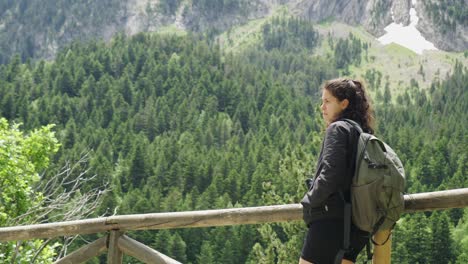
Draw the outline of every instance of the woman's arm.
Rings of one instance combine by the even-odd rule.
[[[323,205],[327,198],[332,194],[342,189],[345,182],[345,177],[348,177],[348,153],[351,147],[349,141],[350,126],[344,121],[338,121],[333,123],[327,128],[324,140],[321,162],[318,165],[316,177],[313,187],[309,192],[309,199],[312,207],[317,207]]]

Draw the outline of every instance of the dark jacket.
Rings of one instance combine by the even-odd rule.
[[[341,216],[344,204],[343,200],[338,191],[344,191],[344,199],[349,199],[349,192],[352,176],[353,178],[355,167],[355,156],[359,133],[351,124],[345,121],[340,120],[334,122],[327,127],[325,136],[317,164],[316,171],[313,181],[313,185],[309,189],[301,203],[307,202],[309,208],[327,214],[328,212],[334,216]],[[303,200],[308,199],[308,201]]]

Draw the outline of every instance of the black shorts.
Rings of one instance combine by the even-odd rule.
[[[338,251],[342,248],[343,242],[343,219],[323,219],[311,223],[306,237],[304,241],[301,258],[315,264],[332,264]],[[369,233],[359,229],[353,225],[351,225],[350,246],[350,250],[344,254],[344,258],[353,262],[355,262],[358,255],[367,243],[369,237]]]

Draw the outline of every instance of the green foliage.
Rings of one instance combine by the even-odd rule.
[[[399,263],[429,263],[432,254],[430,253],[432,249],[430,243],[424,243],[427,241],[431,241],[431,229],[428,223],[427,217],[423,213],[418,213],[404,218],[403,221],[398,223],[395,232],[394,247],[397,249],[392,251],[392,261]]]
[[[438,252],[438,254],[431,254],[430,256],[431,258],[430,263],[454,263],[454,258],[453,245],[454,243],[451,237],[449,219],[446,213],[435,212],[431,215],[432,221],[431,231],[432,229],[431,250],[433,252]]]
[[[304,180],[312,174],[322,138],[324,126],[319,108],[320,86],[324,80],[336,77],[352,64],[359,65],[363,43],[354,36],[336,41],[335,52],[328,57],[312,56],[301,32],[313,32],[313,27],[304,21],[279,19],[263,30],[271,49],[250,50],[240,54],[223,54],[219,47],[196,36],[168,36],[139,34],[129,38],[119,35],[109,42],[76,43],[59,53],[55,61],[23,65],[18,58],[0,68],[0,110],[2,115],[12,121],[22,122],[27,131],[45,124],[56,123],[57,137],[63,145],[49,170],[55,171],[88,148],[94,150],[89,164],[91,173],[98,176],[84,187],[90,189],[104,182],[110,182],[112,191],[96,214],[108,212],[123,214],[241,207],[274,204],[297,203],[305,191]],[[458,63],[447,79],[434,82],[431,89],[422,89],[415,80],[399,98],[393,94],[379,71],[368,71],[366,75],[375,104],[379,135],[396,150],[404,163],[409,180],[408,193],[466,186],[466,123],[467,95],[464,91],[468,76],[466,68]],[[170,256],[188,263],[215,263],[221,259],[235,263],[280,263],[297,262],[305,228],[300,222],[268,225],[132,233],[132,237]],[[451,213],[441,216],[410,215],[397,225],[394,248],[396,263],[414,263],[419,258],[429,263],[432,248],[447,240],[452,242],[451,260],[463,259],[460,241],[444,236],[453,231],[445,225],[460,222],[461,213]],[[283,32],[282,38],[273,37],[274,32]],[[273,45],[278,39],[286,45]],[[395,96],[402,104],[393,104]],[[429,241],[419,245],[413,241]]]
[[[246,9],[249,2],[245,0],[192,0],[193,6],[199,9],[203,14],[208,15],[207,19],[215,19],[221,17],[219,16],[226,15],[232,13],[244,13],[248,11]]]
[[[455,263],[458,264],[465,263],[468,259],[468,209],[465,208],[464,211],[463,217],[460,219],[453,232],[453,241],[458,241],[458,248],[455,249],[459,252],[457,259]]]
[[[282,51],[290,51],[295,52],[305,48],[311,50],[318,44],[318,34],[311,23],[299,18],[290,18],[274,17],[271,22],[263,25],[262,30],[263,46],[267,51],[271,51],[273,49],[278,49]]]
[[[8,121],[4,118],[0,118],[0,194],[0,226],[8,226],[21,224],[17,219],[21,216],[23,221],[28,221],[29,218],[36,217],[34,214],[24,216],[31,208],[38,205],[43,198],[42,194],[34,191],[32,186],[40,180],[39,174],[49,165],[50,156],[58,151],[59,145],[54,134],[51,130],[53,126],[45,126],[26,134],[20,130],[18,124],[9,125]],[[43,240],[35,240],[24,243],[0,243],[0,258],[2,262],[21,263],[29,263],[35,259],[38,263],[50,263],[55,254],[54,249],[58,244],[50,245],[46,246],[41,250]],[[21,254],[14,253],[18,246]]]
[[[20,131],[18,123],[10,127],[6,119],[0,118],[0,142],[1,146],[0,151],[0,168],[0,189],[2,189],[0,203],[0,225],[11,224],[10,220],[26,212],[27,209],[37,204],[41,200],[41,195],[33,192],[31,186],[40,179],[38,173],[45,169],[48,165],[50,155],[57,152],[59,146],[50,125],[33,131],[27,135]]]
[[[351,34],[350,34],[348,39],[339,39],[336,43],[333,50],[334,50],[335,66],[339,69],[346,69],[350,64],[359,65],[361,61],[361,55],[363,47],[363,44],[360,39]]]

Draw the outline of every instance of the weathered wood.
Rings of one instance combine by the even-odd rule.
[[[108,255],[107,260],[108,264],[122,264],[123,257],[123,253],[118,246],[118,241],[122,234],[122,232],[114,230],[110,232],[109,236]]]
[[[405,212],[410,213],[410,212],[439,210],[443,209],[458,208],[468,207],[468,188],[460,188],[462,189],[457,189],[442,191],[423,193],[405,195]]]
[[[118,243],[119,248],[127,255],[134,257],[139,260],[145,263],[152,264],[181,264],[181,263],[153,249],[147,246],[124,235],[119,238]]]
[[[0,228],[0,241],[6,241],[27,240],[35,238],[47,238],[61,236],[66,236],[80,234],[87,234],[98,233],[112,230],[112,228],[103,228],[106,218],[96,218],[94,219],[78,220],[63,222],[58,222],[42,224],[8,227]]]
[[[390,264],[391,262],[391,246],[392,242],[391,231],[389,230],[382,230],[384,231],[379,231],[375,234],[373,238],[375,242],[379,245],[374,245],[373,257],[372,264]]]
[[[89,260],[102,254],[107,250],[107,236],[99,239],[89,244],[84,246],[70,254],[54,262],[54,264],[73,264],[84,263]]]
[[[256,207],[227,209],[163,213],[142,214],[115,216],[92,219],[81,220],[22,226],[0,228],[0,241],[5,241],[26,240],[34,238],[41,238],[81,234],[87,234],[103,232],[111,230],[138,230],[198,227],[221,226],[247,224],[255,224],[271,222],[281,222],[298,220],[302,218],[302,206],[299,204],[291,204],[289,205],[283,205]]]
[[[225,226],[248,224],[256,224],[274,222],[281,222],[292,221],[302,219],[302,206],[299,204],[290,204],[288,205],[280,205],[256,207],[195,211],[150,214],[136,215],[136,219],[131,215],[115,216],[108,219],[107,224],[114,226],[120,229],[129,230],[166,229],[200,227]]]
[[[8,227],[0,228],[0,241],[4,241],[27,240],[35,238],[42,238],[82,234],[98,233],[113,230],[138,230],[161,229],[223,226],[247,224],[258,224],[272,222],[280,222],[302,220],[302,206],[299,204],[289,204],[287,205],[282,205],[255,207],[197,211],[124,215],[74,221],[22,226]],[[455,208],[468,207],[468,188],[428,193],[405,195],[406,212],[422,211]]]

